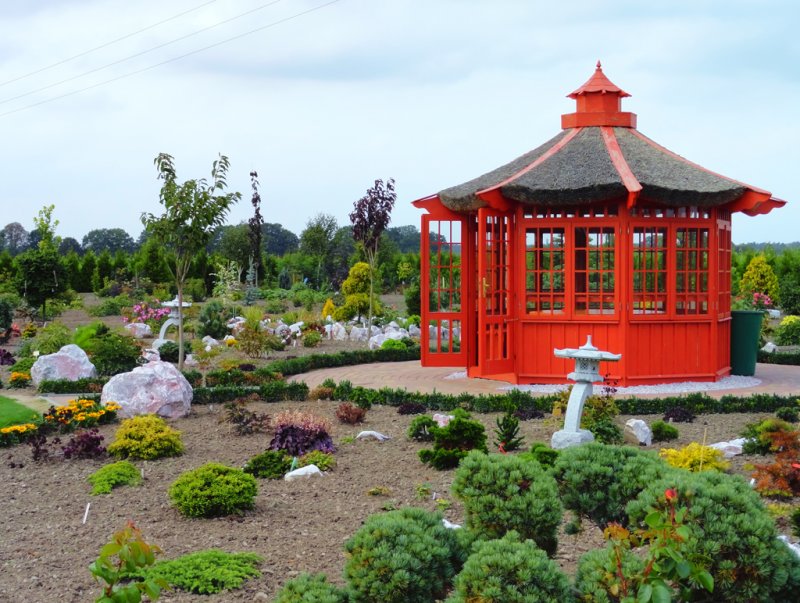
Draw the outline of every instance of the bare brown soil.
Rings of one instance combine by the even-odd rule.
[[[166,559],[208,548],[255,552],[263,556],[262,577],[248,581],[242,589],[208,597],[177,592],[164,596],[163,601],[252,601],[259,592],[271,598],[285,581],[303,571],[327,573],[334,582],[340,582],[345,559],[343,545],[369,515],[390,508],[412,505],[434,510],[436,501],[417,497],[417,485],[428,483],[437,496],[452,502],[444,515],[453,522],[463,523],[462,506],[448,494],[454,472],[441,472],[427,468],[416,458],[421,445],[406,439],[405,433],[412,417],[398,415],[394,408],[375,407],[367,413],[367,423],[360,427],[339,424],[333,417],[337,402],[303,402],[299,407],[330,419],[336,448],[337,467],[324,477],[298,482],[260,480],[255,509],[239,517],[216,519],[185,519],[171,506],[167,494],[170,484],[182,473],[211,460],[238,467],[267,447],[269,435],[234,436],[229,424],[219,422],[224,412],[220,406],[195,406],[190,416],[173,422],[182,433],[187,452],[178,458],[136,463],[146,478],[141,486],[116,489],[108,496],[91,496],[87,477],[105,461],[61,461],[33,463],[27,446],[1,450],[0,481],[3,485],[2,534],[0,541],[0,602],[92,601],[98,590],[86,568],[112,534],[132,519],[150,542],[160,545]],[[736,435],[745,423],[760,418],[755,415],[702,416],[695,424],[680,425],[680,445],[703,439],[705,430],[709,442]],[[589,525],[579,536],[561,535],[556,560],[570,574],[582,552],[602,545],[601,532]],[[552,420],[522,422],[526,442],[547,441],[555,427]],[[388,442],[364,441],[342,444],[342,438],[355,435],[362,429],[376,430],[393,437]],[[284,408],[298,408],[298,403],[271,404],[252,403],[252,410],[274,414]],[[496,415],[476,415],[491,435]],[[389,489],[388,496],[371,496],[366,491],[379,485]],[[113,439],[115,424],[101,428],[107,442]],[[86,524],[81,523],[88,502],[91,506]],[[11,468],[10,463],[25,465]]]

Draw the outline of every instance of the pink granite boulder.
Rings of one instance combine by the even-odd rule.
[[[190,410],[193,393],[191,385],[175,366],[170,363],[161,361],[151,361],[145,365],[134,369],[130,372],[117,375],[111,378],[102,390],[101,403],[116,402],[121,406],[119,416],[125,418],[146,414],[156,414],[165,418],[177,418],[187,416]]]
[[[70,344],[62,347],[57,353],[40,356],[33,365],[31,369],[31,378],[34,385],[38,387],[43,380],[65,380],[74,381],[84,378],[97,377],[97,372],[85,351],[75,344]]]

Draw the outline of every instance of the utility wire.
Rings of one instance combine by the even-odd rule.
[[[70,77],[0,101],[0,105],[64,84],[130,60],[184,40],[210,30],[221,26],[244,17],[278,3],[283,0],[272,0],[272,1],[245,12],[203,28],[128,56]]]
[[[59,61],[38,69],[0,83],[0,88],[10,84],[43,72],[94,52],[149,30],[202,8],[217,1],[218,0],[210,0],[202,4],[179,13],[138,30],[84,51]]]
[[[330,1],[312,8],[223,40],[218,42],[149,66],[76,90],[5,112],[0,114],[0,118],[68,97],[129,77],[133,76],[202,52],[248,36],[311,13],[336,3],[341,0],[330,0]]]

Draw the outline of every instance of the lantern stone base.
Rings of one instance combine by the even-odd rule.
[[[551,439],[551,448],[558,450],[583,444],[593,442],[595,438],[591,432],[585,429],[581,429],[577,431],[572,431],[560,430],[554,433]]]

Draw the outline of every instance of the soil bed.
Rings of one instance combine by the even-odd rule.
[[[389,508],[411,505],[435,510],[435,500],[417,498],[417,486],[426,482],[437,495],[453,503],[444,515],[452,522],[463,523],[462,507],[448,493],[454,472],[440,472],[421,465],[416,453],[423,445],[407,440],[405,434],[412,417],[399,415],[394,408],[377,406],[369,411],[364,426],[341,425],[334,417],[336,402],[277,403],[251,403],[252,411],[274,414],[285,408],[301,408],[330,419],[336,451],[337,468],[322,478],[296,482],[260,480],[256,508],[242,516],[210,520],[184,518],[170,505],[166,490],[180,474],[211,460],[238,467],[267,446],[269,435],[234,436],[230,425],[221,422],[222,406],[195,406],[190,417],[172,422],[183,434],[186,451],[183,457],[136,463],[146,478],[141,486],[120,488],[105,496],[91,496],[87,477],[107,461],[63,461],[33,463],[27,445],[1,450],[0,481],[4,486],[2,539],[0,543],[0,600],[12,602],[48,601],[77,602],[92,600],[100,593],[87,568],[103,544],[129,520],[133,520],[150,542],[160,545],[166,559],[212,547],[231,552],[252,551],[264,557],[261,577],[247,581],[242,589],[206,597],[177,591],[166,594],[162,601],[252,601],[259,592],[271,599],[285,581],[303,571],[327,573],[331,581],[342,584],[343,544],[369,515]],[[669,446],[678,446],[705,439],[709,442],[735,437],[745,424],[769,415],[702,415],[692,424],[678,424],[681,438]],[[578,537],[561,534],[556,559],[569,574],[574,572],[576,560],[587,550],[603,545],[601,531],[585,522],[585,529]],[[528,445],[534,441],[548,442],[556,422],[548,419],[522,422],[520,427]],[[355,435],[364,428],[393,436],[388,442],[362,441],[342,445],[342,438]],[[485,424],[491,443],[496,414],[473,415]],[[366,491],[379,485],[391,490],[388,496],[369,496]],[[734,470],[747,474],[742,465],[762,460],[749,457],[736,461]],[[100,428],[109,444],[117,425],[110,425]],[[87,523],[81,525],[87,502],[92,504]],[[9,463],[24,463],[24,468],[10,468]]]

